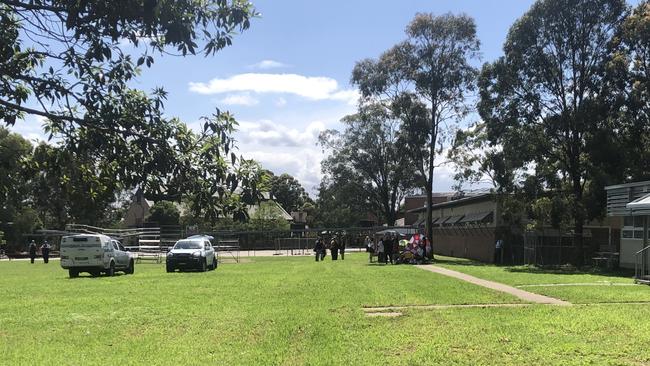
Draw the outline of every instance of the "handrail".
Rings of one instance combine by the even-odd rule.
[[[644,261],[643,260],[643,256],[646,252],[650,250],[650,246],[647,246],[642,249],[636,252],[635,255],[635,279],[641,279],[646,276],[646,274],[648,271],[648,260]],[[640,271],[639,270],[639,266],[640,268],[641,266]]]
[[[638,255],[647,250],[650,249],[650,246],[648,246],[636,252],[635,255]]]

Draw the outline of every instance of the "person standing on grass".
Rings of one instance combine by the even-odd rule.
[[[377,245],[377,249],[378,261],[380,263],[385,263],[385,250],[384,243],[385,237],[380,239]]]
[[[374,242],[371,240],[369,236],[366,236],[364,240],[364,244],[366,248],[366,250],[369,254],[369,263],[373,263],[373,257],[375,254],[376,250]]]
[[[392,265],[393,263],[393,240],[394,240],[391,234],[388,234],[387,238],[384,242],[385,260],[383,261],[387,264],[389,260]]]
[[[37,246],[34,240],[32,240],[29,245],[29,254],[31,263],[33,264],[35,260],[37,252]]]
[[[499,236],[496,241],[495,245],[494,258],[494,263],[497,264],[502,264],[502,253],[503,245],[503,241]]]
[[[319,236],[316,240],[314,248],[315,256],[315,261],[317,262],[320,260],[324,260],[324,256],[325,246],[324,242],[322,241],[320,237]]]
[[[336,236],[334,236],[331,241],[330,244],[330,251],[333,262],[334,261],[338,259],[339,244],[338,243]]]
[[[340,242],[339,243],[339,250],[341,259],[344,260],[345,250],[346,245],[345,240],[345,238],[341,238]]]
[[[49,263],[49,256],[51,248],[51,246],[47,240],[46,239],[40,248],[41,252],[45,264]]]

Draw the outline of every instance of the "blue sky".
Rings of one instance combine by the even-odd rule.
[[[231,111],[241,124],[237,137],[241,154],[259,161],[277,174],[288,173],[296,176],[313,196],[321,177],[320,164],[323,155],[316,143],[317,134],[323,129],[340,128],[340,118],[353,112],[355,91],[349,84],[350,73],[356,61],[369,57],[373,58],[404,38],[404,28],[417,12],[430,12],[437,14],[463,12],[475,18],[482,47],[482,62],[492,61],[499,56],[509,28],[534,2],[522,0],[450,0],[404,1],[337,0],[323,1],[275,0],[252,0],[262,17],[253,20],[249,30],[235,38],[233,45],[211,57],[158,57],[152,69],[145,69],[135,86],[147,90],[160,85],[170,93],[166,106],[166,115],[179,117],[192,126],[198,126],[197,120],[217,108]],[[32,139],[40,137],[40,125],[32,118],[16,124],[14,130]],[[437,173],[435,190],[449,191],[453,181],[450,168],[440,168]]]

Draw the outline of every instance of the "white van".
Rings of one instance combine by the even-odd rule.
[[[110,276],[114,275],[115,271],[122,271],[126,274],[134,274],[134,260],[130,253],[126,251],[122,245],[117,241],[105,235],[93,234],[77,234],[79,235],[65,236],[62,238],[60,247],[61,263],[62,268],[67,269],[71,278],[77,277],[80,272],[87,272],[94,276],[98,276],[103,272]]]

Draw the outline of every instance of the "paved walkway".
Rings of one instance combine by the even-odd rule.
[[[498,291],[504,292],[517,297],[525,301],[534,303],[565,306],[571,305],[571,303],[562,300],[533,293],[500,283],[482,279],[456,271],[432,265],[418,265],[416,267],[446,276],[455,278],[477,285]]]

